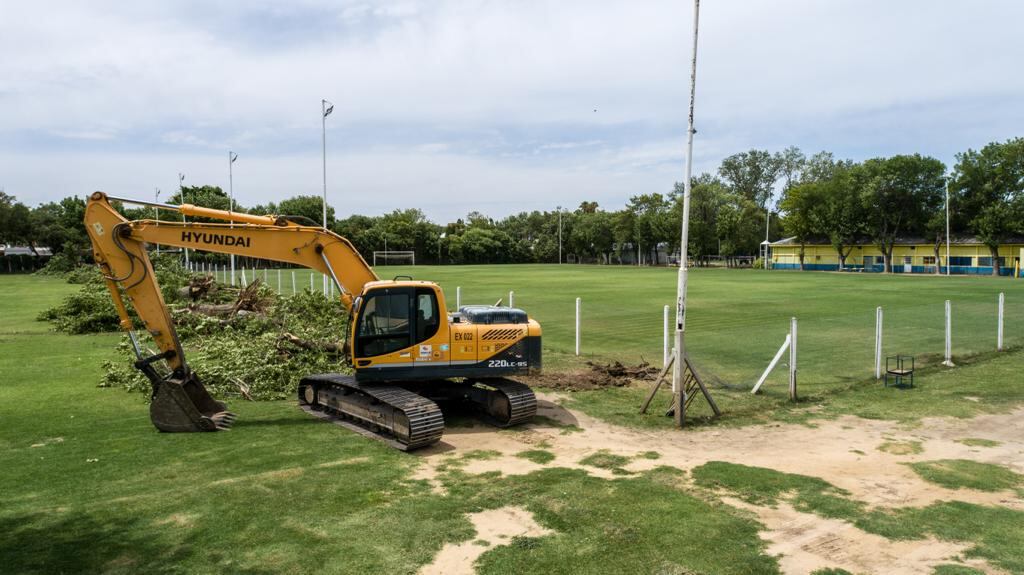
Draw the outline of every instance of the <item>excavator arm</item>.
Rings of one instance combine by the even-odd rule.
[[[353,298],[361,293],[366,284],[379,279],[348,240],[318,226],[304,226],[279,216],[258,216],[205,208],[186,204],[180,206],[109,197],[101,192],[94,192],[87,202],[84,221],[93,246],[94,259],[102,272],[120,318],[121,328],[129,334],[137,357],[136,366],[153,382],[152,421],[161,431],[190,431],[228,429],[234,417],[223,404],[213,399],[187,364],[169,311],[165,303],[146,249],[146,244],[157,244],[261,258],[300,265],[322,272],[335,282],[347,307],[351,309]],[[171,222],[150,220],[128,221],[111,204],[111,200],[153,207],[192,216],[223,220],[230,223]],[[135,335],[135,327],[127,311],[125,299],[130,302],[160,351],[151,357],[145,357]],[[152,364],[164,360],[172,373],[161,377]]]

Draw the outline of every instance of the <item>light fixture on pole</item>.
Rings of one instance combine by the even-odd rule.
[[[323,227],[327,231],[327,196],[326,173],[326,118],[333,112],[334,104],[322,98],[322,141],[323,163],[323,196],[322,205]],[[324,289],[326,293],[328,279],[324,274],[323,281]]]
[[[446,232],[442,232],[439,237],[438,248],[438,265],[442,264],[441,257],[441,253],[443,241],[447,236]]]
[[[238,155],[230,150],[228,155],[229,159],[229,212],[233,212],[234,207],[233,188],[233,163],[238,159]],[[231,278],[230,282],[233,287],[235,284],[235,255],[231,254],[230,258]],[[232,219],[230,227],[234,228]]]
[[[185,178],[184,174],[178,172],[179,190],[179,204],[183,204],[185,203],[183,186],[183,182]],[[190,269],[189,254],[187,246],[184,250],[185,266],[186,270]],[[187,223],[186,217],[184,213],[182,215],[182,222]]]

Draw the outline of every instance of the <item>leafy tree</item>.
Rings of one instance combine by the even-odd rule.
[[[284,200],[279,203],[275,214],[285,216],[298,216],[309,220],[302,223],[308,224],[311,222],[315,225],[321,225],[323,221],[323,200],[322,196],[310,195],[299,195]],[[327,209],[327,223],[329,228],[335,223],[334,208],[328,204]]]
[[[33,238],[31,222],[31,213],[28,207],[16,200],[16,198],[0,191],[0,243],[8,243],[29,244]]]
[[[840,268],[846,268],[846,260],[853,248],[855,243],[866,231],[867,216],[859,194],[864,186],[863,177],[864,171],[849,161],[831,163],[827,178],[824,171],[818,172],[817,177],[821,177],[820,184],[823,192],[821,210],[821,232],[825,234],[838,255]]]
[[[999,274],[998,255],[999,246],[1010,234],[1022,232],[1020,207],[1024,200],[1024,137],[1001,142],[990,143],[979,151],[969,150],[958,155],[950,183],[951,200],[955,198],[958,211],[965,221],[967,229],[989,248],[993,262],[993,275]]]
[[[768,206],[775,184],[778,179],[783,167],[779,157],[764,150],[755,149],[730,156],[723,160],[718,171],[721,178],[732,191],[764,208]]]
[[[799,245],[799,266],[802,271],[805,265],[805,249],[807,241],[813,236],[823,232],[824,208],[827,182],[807,182],[792,186],[786,190],[780,203],[780,207],[785,213],[783,224],[786,233],[794,236]]]
[[[923,234],[931,214],[941,206],[943,199],[945,165],[936,159],[915,154],[872,159],[865,161],[862,166],[866,177],[862,198],[867,214],[867,230],[884,256],[884,270],[889,273],[892,269],[892,251],[896,240],[903,234]]]
[[[719,212],[729,200],[730,192],[723,182],[712,174],[703,173],[691,180],[690,218],[689,222],[688,253],[699,262],[706,260],[707,255],[719,254],[719,231],[718,226]],[[675,226],[681,224],[684,187],[683,183],[676,183],[670,198],[672,205],[669,220],[671,231],[671,244],[674,249],[678,248],[678,238]]]

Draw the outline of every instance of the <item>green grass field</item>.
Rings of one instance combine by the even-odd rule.
[[[179,573],[414,573],[446,543],[469,540],[474,536],[465,514],[503,506],[511,496],[557,534],[489,548],[476,564],[481,573],[777,573],[778,565],[757,535],[758,522],[706,496],[679,489],[680,471],[666,467],[607,481],[578,470],[552,467],[520,476],[466,475],[455,465],[443,478],[449,493],[436,494],[427,483],[410,478],[420,460],[304,415],[289,402],[231,403],[240,419],[231,433],[175,435],[154,433],[143,396],[97,387],[102,362],[115,356],[116,334],[69,336],[54,333],[34,316],[76,288],[52,277],[0,276],[0,494],[0,548],[6,573]],[[768,406],[782,406],[782,376],[770,382],[767,398],[752,398],[746,391],[783,339],[791,314],[801,318],[801,388],[824,399],[819,415],[847,413],[898,420],[933,414],[964,416],[1019,406],[1022,352],[994,355],[996,293],[1007,292],[1007,344],[1019,347],[1024,340],[1024,285],[1007,279],[898,277],[696,270],[691,281],[690,347],[696,362],[720,384],[714,388],[724,408],[754,422]],[[439,281],[453,300],[455,286],[462,286],[464,303],[492,303],[514,288],[517,303],[544,324],[547,364],[555,369],[575,369],[572,328],[573,299],[583,297],[585,358],[631,360],[661,358],[661,306],[670,300],[676,277],[673,270],[561,266],[425,267],[380,269],[382,277],[401,273]],[[917,390],[899,391],[857,384],[870,376],[874,306],[886,305],[888,351],[935,355],[942,350],[942,300],[954,300],[957,357],[981,353],[965,368],[925,370]],[[614,422],[630,425],[667,425],[667,418],[634,416],[642,388],[575,393],[572,405]],[[522,458],[547,459],[541,448]],[[1010,524],[1020,519],[1012,513],[999,521]]]
[[[1016,377],[1023,363],[1018,359],[998,361],[991,376],[970,372],[961,376],[967,386],[942,398],[926,385],[890,400],[893,394],[880,395],[873,385],[851,405],[841,400],[848,389],[873,380],[875,308],[884,309],[884,354],[915,355],[920,376],[959,379],[961,375],[943,375],[944,301],[951,300],[954,362],[960,363],[993,356],[996,348],[998,293],[1005,293],[1004,347],[1012,351],[1024,345],[1024,281],[989,277],[947,277],[712,269],[694,269],[690,279],[687,346],[693,361],[716,390],[717,400],[727,412],[726,422],[746,423],[780,415],[788,418],[786,365],[780,364],[762,389],[767,401],[747,394],[784,340],[791,316],[799,319],[799,394],[815,403],[838,394],[842,411],[874,416],[887,411],[893,417],[912,404],[911,418],[929,412],[967,415],[1002,403],[1001,380]],[[515,304],[543,324],[545,369],[555,371],[578,369],[584,360],[661,363],[663,344],[663,306],[674,302],[676,269],[605,266],[510,265],[506,266],[389,266],[376,269],[382,278],[404,275],[436,281],[444,288],[450,309],[454,309],[456,288],[462,287],[462,304],[494,303],[515,291]],[[665,418],[639,418],[635,413],[644,393],[637,388],[576,395],[577,407],[619,423],[652,426],[670,426]],[[574,357],[575,297],[582,298],[581,358]],[[981,406],[962,406],[964,390],[981,386],[990,392]],[[320,274],[297,271],[297,287],[322,286]],[[282,291],[291,290],[291,270],[282,273]],[[705,417],[709,412],[704,405],[695,405],[693,414]],[[266,276],[270,286],[277,288],[276,270]]]

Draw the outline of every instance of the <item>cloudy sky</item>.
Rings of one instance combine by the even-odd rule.
[[[0,0],[0,188],[30,204],[101,190],[120,195],[152,197],[155,188],[174,190],[178,171],[186,173],[186,183],[228,186],[228,149],[239,153],[233,182],[238,200],[247,205],[322,191],[320,98],[334,101],[335,111],[327,120],[327,175],[330,201],[342,215],[418,207],[437,220],[455,219],[474,209],[497,216],[594,200],[609,208],[619,208],[632,194],[669,191],[683,173],[692,2],[688,0],[615,2],[598,0],[382,2],[301,0],[134,2]],[[705,0],[702,5],[697,97],[696,171],[713,170],[724,156],[752,148],[826,150],[851,159],[920,151],[951,163],[957,151],[1024,134],[1024,3],[1019,0]]]

